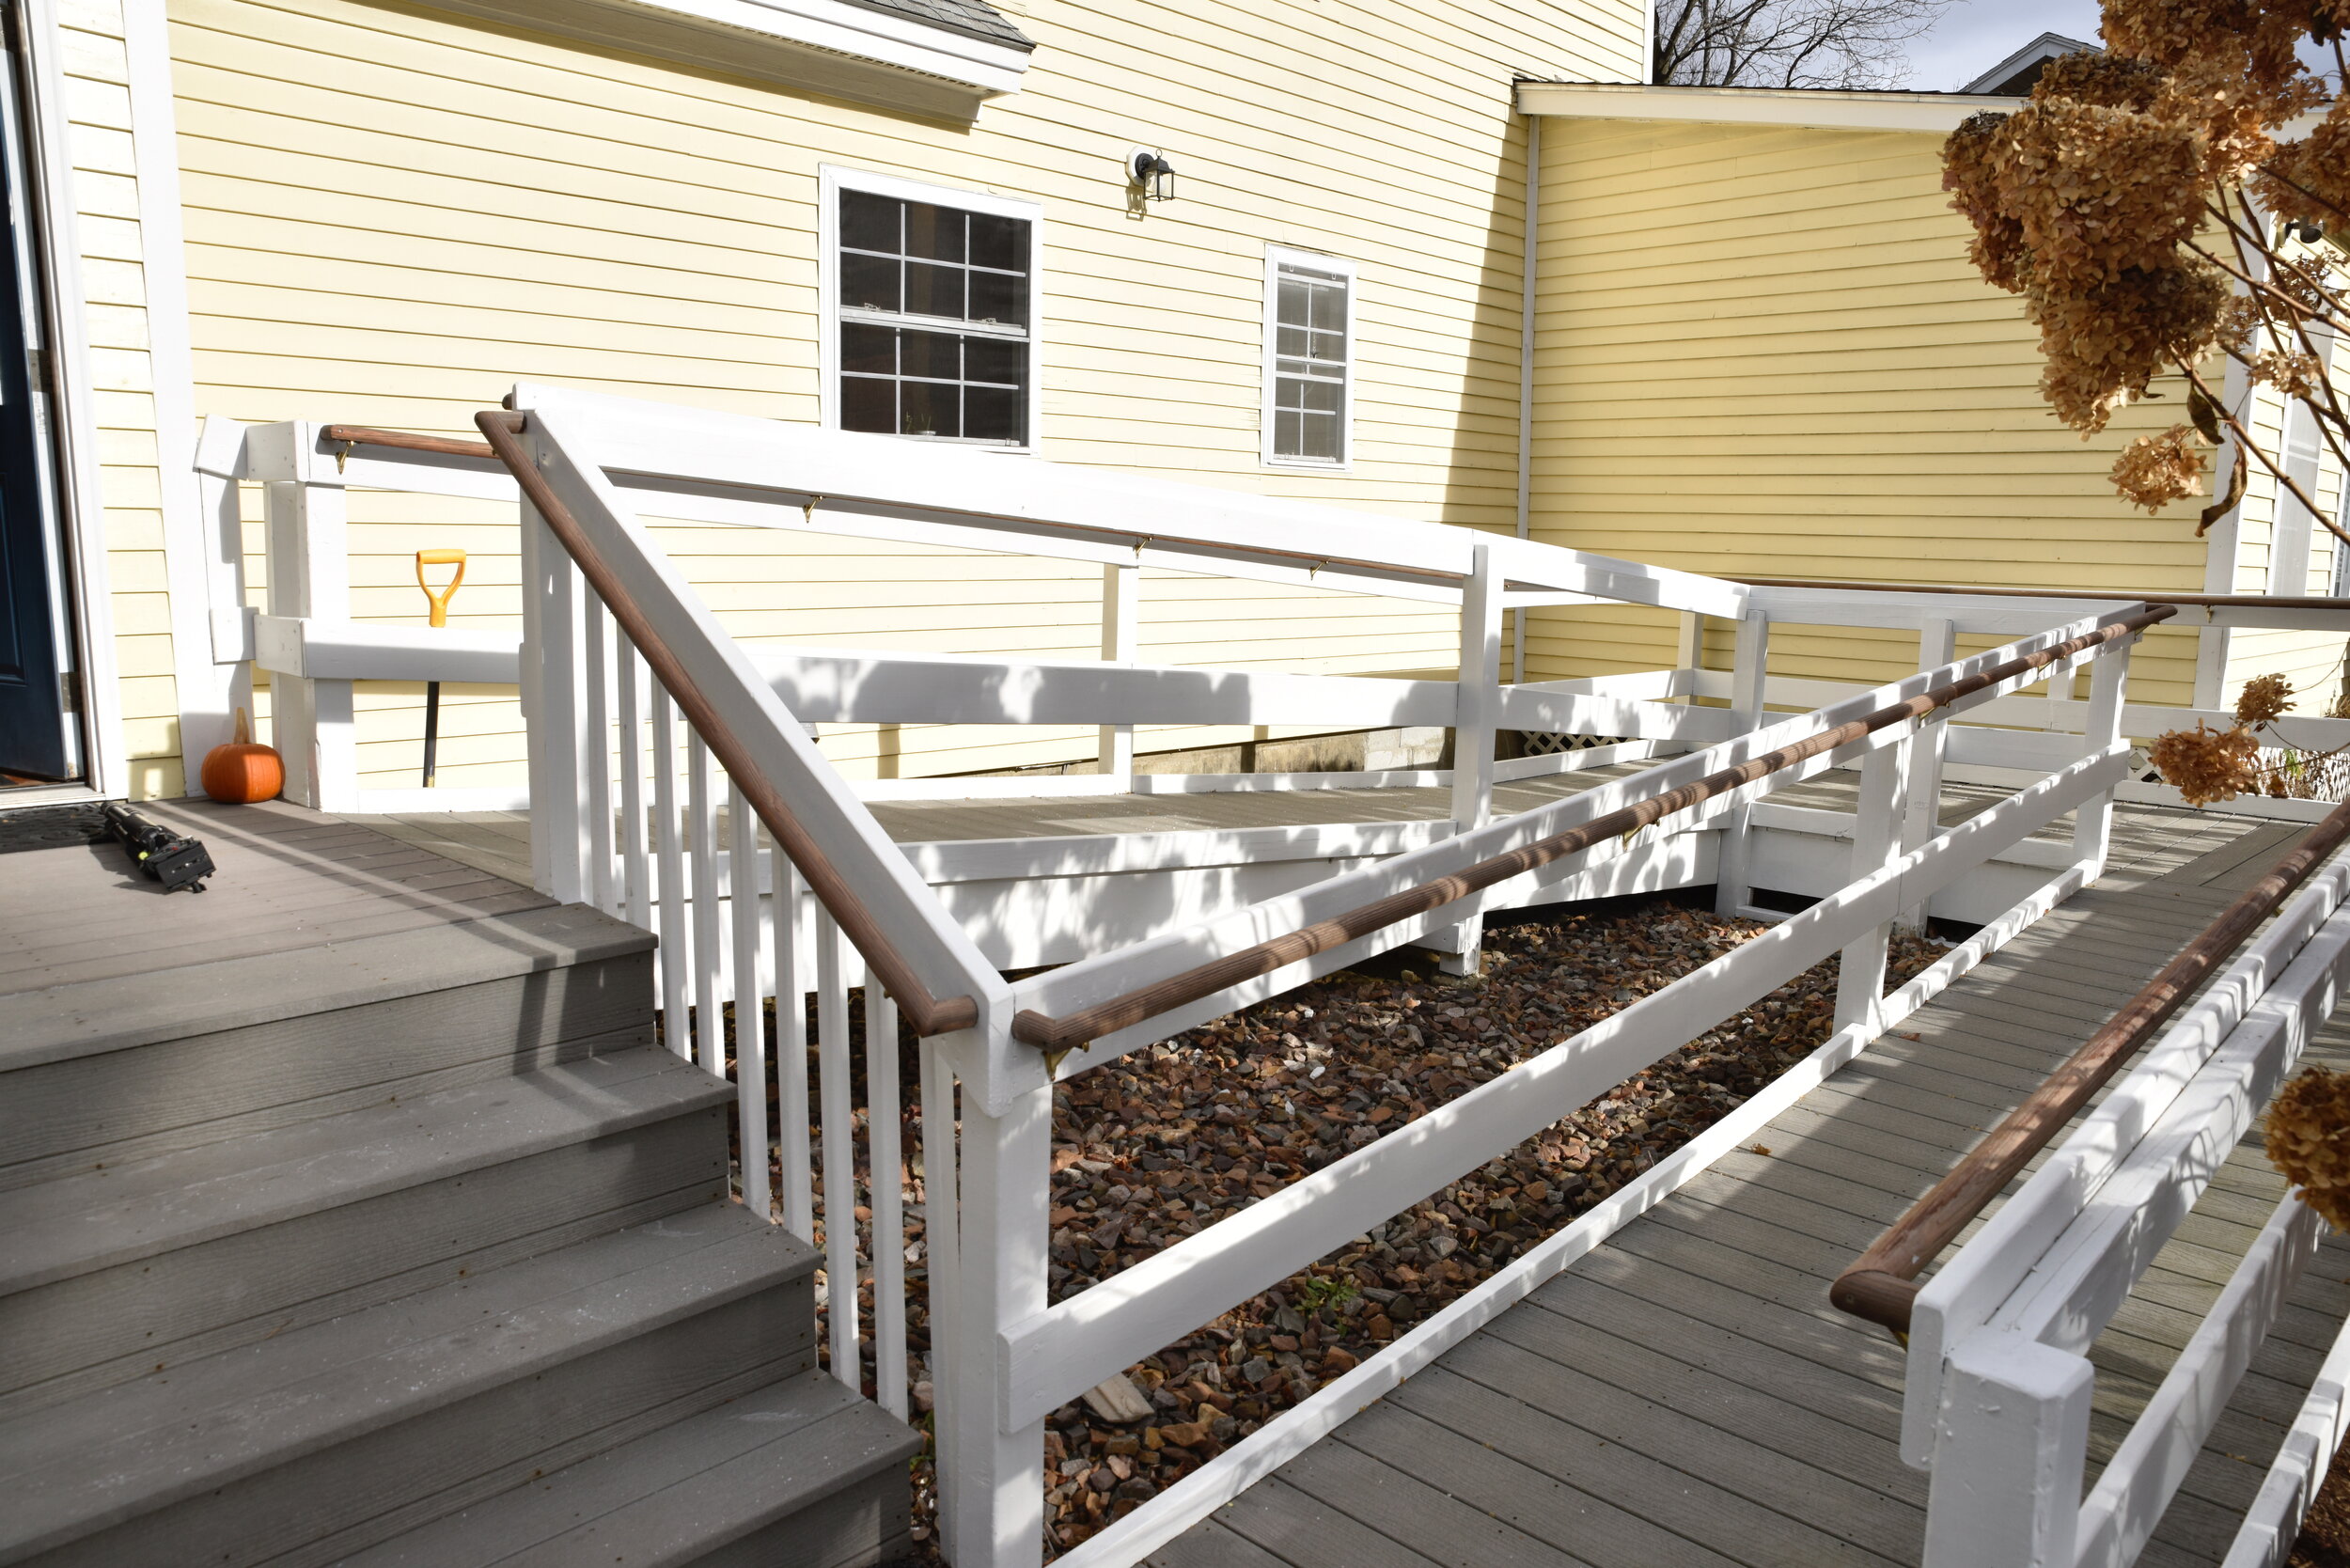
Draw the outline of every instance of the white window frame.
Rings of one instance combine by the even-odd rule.
[[[1266,467],[1325,473],[1350,472],[1355,453],[1353,421],[1361,361],[1357,325],[1360,288],[1356,265],[1353,260],[1287,246],[1267,245],[1263,277],[1261,425],[1261,461]],[[1340,458],[1336,461],[1277,454],[1275,447],[1279,274],[1284,262],[1342,276],[1346,286],[1346,374],[1339,417]]]
[[[840,193],[854,191],[1021,220],[1029,224],[1028,280],[1027,388],[1024,421],[1026,442],[1014,446],[956,441],[949,444],[988,451],[1034,455],[1039,444],[1042,406],[1042,274],[1044,209],[1042,202],[941,185],[826,164],[819,167],[820,419],[824,429],[839,430],[841,408],[839,337],[842,319],[838,294],[838,212]],[[968,331],[967,324],[941,321],[941,331]]]

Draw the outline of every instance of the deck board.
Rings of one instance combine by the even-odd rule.
[[[1828,1281],[2305,829],[2291,824],[2124,810],[2108,876],[2044,919],[1757,1135],[1463,1343],[1148,1561],[1167,1568],[1197,1561],[1230,1518],[1251,1517],[1250,1538],[1292,1568],[1305,1568],[1266,1520],[1310,1491],[1321,1519],[1340,1515],[1409,1550],[1412,1567],[1483,1568],[1525,1559],[1459,1521],[1463,1506],[1523,1534],[1528,1480],[1606,1499],[1614,1513],[1601,1526],[1533,1532],[1598,1568],[1721,1559],[1744,1564],[1919,1561],[1928,1478],[1899,1462],[1904,1356],[1885,1333],[1835,1311],[1825,1295]],[[2295,1288],[2140,1561],[2166,1568],[2217,1562],[2350,1305],[2350,1242],[2329,1236]],[[2233,1153],[2090,1353],[2098,1369],[2089,1469],[2093,1482],[2284,1192],[2283,1182],[2259,1154],[2257,1131]],[[1389,1488],[1407,1473],[1450,1493],[1452,1532],[1433,1544]],[[2350,1027],[2336,1020],[2318,1033],[2311,1059],[2350,1064]],[[1435,1462],[1429,1435],[1440,1427],[1466,1446]],[[1679,1544],[1626,1532],[1621,1514],[1636,1515]],[[1320,1465],[1310,1487],[1290,1484],[1292,1471]]]
[[[343,941],[549,907],[550,900],[522,884],[367,826],[281,803],[229,808],[200,801],[144,802],[141,811],[203,840],[218,870],[202,893],[166,893],[137,873],[119,846],[112,843],[28,851],[0,858],[0,993],[8,994],[320,947]]]

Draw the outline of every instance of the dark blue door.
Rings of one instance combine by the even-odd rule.
[[[29,237],[17,229],[26,219],[21,192],[4,188],[14,177],[8,159],[0,158],[0,210],[10,229],[0,245],[0,772],[37,778],[64,778],[71,768],[65,719],[58,620],[60,554],[55,548],[42,486],[24,309],[24,290],[20,258],[30,253]]]

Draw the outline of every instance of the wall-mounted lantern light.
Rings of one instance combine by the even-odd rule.
[[[1158,201],[1172,199],[1174,195],[1174,166],[1162,153],[1154,149],[1137,148],[1130,153],[1127,165],[1130,182],[1146,200]]]

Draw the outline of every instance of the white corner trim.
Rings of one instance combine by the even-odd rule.
[[[235,662],[216,662],[213,647],[212,562],[217,545],[208,538],[196,463],[197,429],[166,0],[124,0],[122,9],[155,430],[157,473],[167,581],[176,696],[187,793],[199,793],[196,765],[212,747],[230,739],[232,708],[249,701],[250,672]]]
[[[1352,472],[1355,443],[1353,422],[1362,360],[1358,333],[1360,282],[1356,263],[1350,259],[1269,243],[1263,262],[1261,392],[1261,463],[1265,468],[1342,475]],[[1279,269],[1285,263],[1342,275],[1346,283],[1345,375],[1340,416],[1340,459],[1336,463],[1275,453]]]
[[[20,16],[25,78],[23,114],[28,208],[34,216],[44,319],[28,324],[53,355],[50,433],[61,528],[69,542],[70,587],[74,611],[74,663],[81,675],[86,783],[99,795],[122,796],[130,785],[130,763],[123,728],[106,554],[104,517],[91,405],[87,321],[83,290],[60,33],[55,0],[24,0]]]
[[[1520,83],[1516,89],[1516,108],[1528,116],[1948,133],[1974,113],[2014,111],[2023,101],[2009,97],[1940,93],[1643,86],[1564,83]]]

